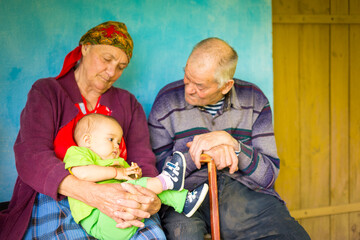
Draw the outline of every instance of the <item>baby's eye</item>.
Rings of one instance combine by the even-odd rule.
[[[111,142],[115,139],[112,138],[107,139]]]

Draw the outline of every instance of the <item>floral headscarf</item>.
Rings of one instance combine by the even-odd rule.
[[[63,76],[71,70],[81,58],[81,45],[110,45],[119,48],[124,51],[127,56],[129,63],[132,56],[133,46],[133,42],[131,37],[128,32],[125,24],[120,22],[112,21],[107,21],[91,29],[86,33],[82,36],[79,42],[79,46],[77,47],[69,53],[67,55],[65,58],[63,67],[61,73],[55,78],[58,79]]]

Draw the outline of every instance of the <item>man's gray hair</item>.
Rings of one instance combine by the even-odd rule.
[[[190,55],[190,57],[194,55],[200,55],[209,58],[216,64],[216,70],[214,76],[215,81],[219,84],[219,88],[221,87],[234,77],[235,72],[238,59],[238,56],[235,50],[225,41],[218,38],[212,37],[213,38],[208,38],[201,41],[195,45]]]

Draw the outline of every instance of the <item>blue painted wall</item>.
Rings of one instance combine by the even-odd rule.
[[[0,201],[10,200],[17,175],[14,162],[13,145],[19,129],[19,116],[25,104],[28,90],[37,79],[57,75],[61,68],[65,55],[77,45],[80,38],[88,29],[104,21],[113,20],[125,22],[134,41],[134,56],[129,66],[115,85],[128,90],[134,94],[142,104],[148,116],[152,103],[157,93],[165,84],[182,78],[184,65],[194,44],[207,37],[215,36],[223,39],[235,48],[239,56],[239,61],[235,77],[250,81],[260,86],[272,103],[273,76],[272,71],[271,0],[112,0],[95,1],[91,0],[33,0],[14,0],[8,1],[0,0],[0,45],[1,51],[0,66],[0,144]]]

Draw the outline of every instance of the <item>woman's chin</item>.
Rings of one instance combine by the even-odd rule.
[[[97,92],[99,92],[101,94],[105,93],[111,86],[103,84],[99,84],[95,86],[97,87],[96,88]]]

